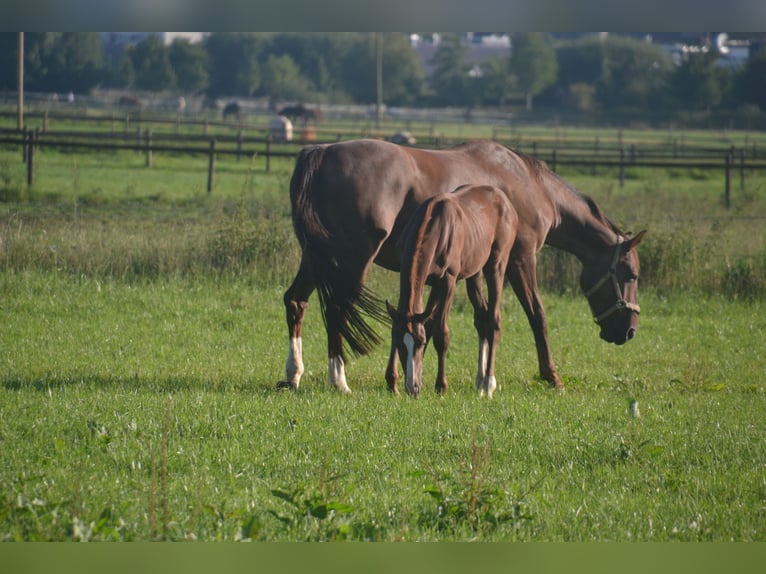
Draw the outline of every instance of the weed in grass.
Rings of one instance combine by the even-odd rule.
[[[432,526],[439,532],[452,536],[468,533],[470,536],[491,534],[503,525],[510,525],[513,531],[519,529],[524,521],[530,521],[532,517],[527,506],[526,496],[540,485],[541,481],[525,492],[515,497],[506,490],[488,479],[491,474],[491,450],[489,444],[479,444],[474,427],[467,456],[461,457],[460,471],[456,474],[432,475],[432,482],[425,486],[424,492],[436,503],[435,509],[420,518],[420,526],[427,529]]]
[[[766,268],[757,268],[757,263],[749,259],[739,258],[733,262],[728,261],[721,280],[723,292],[729,297],[733,299],[741,299],[745,301],[752,302],[766,296]],[[766,262],[766,254],[762,259]]]
[[[269,513],[282,523],[292,537],[299,537],[304,541],[337,541],[347,539],[351,531],[350,522],[346,517],[354,512],[354,507],[338,499],[330,493],[336,490],[340,476],[336,475],[326,476],[326,460],[321,467],[319,483],[317,487],[296,486],[290,489],[274,489],[270,491],[273,496],[288,503],[291,511],[284,513],[270,508]],[[253,528],[253,517],[250,517],[243,526],[243,530]]]

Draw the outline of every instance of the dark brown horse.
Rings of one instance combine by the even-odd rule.
[[[240,118],[242,112],[242,108],[238,101],[229,101],[224,107],[222,111],[222,117],[225,121],[229,116],[233,116],[238,119]]]
[[[402,265],[398,309],[386,303],[392,320],[392,349],[390,361],[396,362],[398,354],[405,372],[405,389],[417,398],[422,387],[422,371],[423,355],[429,339],[433,338],[438,357],[438,367],[435,388],[439,394],[447,391],[445,363],[449,340],[448,317],[458,280],[465,279],[469,298],[474,308],[474,322],[479,338],[479,353],[476,389],[491,398],[497,385],[494,370],[496,346],[499,341],[501,328],[500,306],[505,272],[518,225],[518,217],[504,192],[498,188],[484,185],[463,187],[453,193],[439,195],[427,199],[413,215],[403,233],[400,244]],[[422,300],[426,284],[432,286],[424,312]],[[488,300],[482,294],[482,275],[486,276]]]
[[[284,296],[290,342],[286,364],[286,379],[278,385],[297,388],[304,369],[302,358],[302,325],[309,295],[317,289],[328,338],[329,379],[332,385],[344,392],[349,392],[345,374],[344,338],[353,353],[367,354],[380,339],[364,317],[388,318],[380,302],[363,287],[372,262],[397,272],[402,265],[395,245],[409,219],[420,204],[433,195],[449,192],[464,184],[493,185],[503,190],[520,217],[517,235],[505,273],[527,316],[534,335],[541,378],[558,388],[564,388],[552,360],[544,308],[538,291],[536,273],[537,253],[545,243],[572,253],[584,264],[580,282],[600,329],[601,339],[620,345],[635,336],[638,325],[637,286],[639,263],[636,248],[645,232],[632,237],[619,231],[602,213],[594,201],[559,178],[541,162],[491,141],[476,141],[439,151],[411,148],[376,140],[358,140],[305,147],[299,155],[290,185],[293,226],[302,249],[300,269]],[[396,392],[398,375],[395,362],[385,373],[390,391]]]
[[[295,123],[301,122],[305,126],[311,121],[318,123],[322,121],[322,115],[320,109],[317,107],[312,108],[300,103],[301,104],[287,105],[279,109],[278,114],[288,118]]]

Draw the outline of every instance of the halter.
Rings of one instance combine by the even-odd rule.
[[[604,285],[608,281],[611,279],[617,298],[614,304],[602,313],[596,315],[590,300],[588,299],[589,304],[594,312],[594,320],[598,325],[605,318],[622,309],[627,309],[637,314],[641,313],[639,305],[626,301],[620,288],[616,275],[616,265],[620,255],[622,243],[622,241],[616,245],[615,252],[610,266],[606,274],[600,279],[588,290],[583,293],[588,298]]]

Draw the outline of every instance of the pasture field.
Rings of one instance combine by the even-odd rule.
[[[577,286],[578,263],[573,258],[546,249],[542,254],[541,278],[555,360],[568,391],[560,395],[539,382],[532,334],[516,301],[506,292],[497,369],[500,389],[490,402],[473,392],[476,345],[467,297],[461,290],[451,315],[452,342],[447,364],[450,393],[441,399],[428,389],[419,400],[390,396],[385,389],[386,344],[347,365],[351,396],[341,396],[327,388],[325,339],[315,297],[303,330],[306,373],[297,392],[276,392],[288,347],[281,295],[291,280],[299,255],[291,229],[286,189],[292,162],[277,163],[268,175],[257,161],[220,160],[213,194],[205,193],[205,160],[159,155],[148,170],[139,154],[40,154],[38,183],[28,190],[17,150],[0,152],[0,540],[170,540],[589,541],[766,540],[766,358],[760,340],[766,329],[766,236],[766,179],[753,173],[729,210],[722,207],[722,174],[635,170],[620,189],[613,173],[570,170],[561,174],[596,201],[623,229],[650,229],[641,248],[641,324],[636,339],[620,348],[602,343]],[[396,276],[375,268],[369,285],[382,297],[396,298]],[[436,374],[432,350],[423,369],[427,382]],[[637,401],[641,416],[630,415],[629,401]]]

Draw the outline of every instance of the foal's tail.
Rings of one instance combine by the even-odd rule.
[[[333,244],[331,233],[321,219],[315,201],[316,175],[321,165],[326,149],[325,144],[305,147],[299,155],[290,183],[290,192],[293,227],[304,254],[304,258],[310,265],[311,272],[317,288],[323,320],[329,333],[333,331],[340,332],[353,353],[359,355],[366,355],[382,340],[365,320],[363,315],[385,322],[389,320],[380,299],[362,285],[360,279],[353,280],[353,273],[349,272],[347,260],[349,253],[345,246]],[[345,354],[341,348],[341,356]]]

